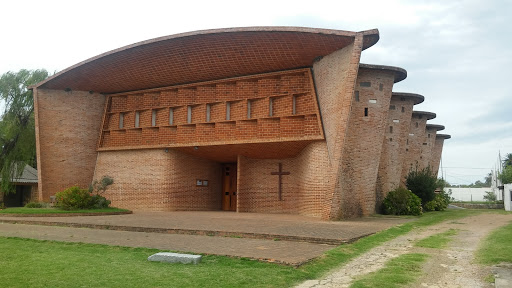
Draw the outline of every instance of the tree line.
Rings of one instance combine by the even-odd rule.
[[[1,149],[0,154],[0,191],[7,194],[15,192],[15,187],[11,181],[20,176],[26,164],[37,168],[34,108],[32,91],[27,87],[42,81],[50,75],[45,69],[31,70],[23,69],[17,72],[8,72],[3,74],[0,78],[0,99],[5,107],[0,116],[0,145]]]

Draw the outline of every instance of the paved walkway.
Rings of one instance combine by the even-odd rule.
[[[202,212],[188,212],[138,212],[127,215],[61,217],[16,217],[0,216],[0,236],[7,236],[51,240],[93,243],[134,247],[145,247],[176,251],[244,257],[297,265],[319,256],[340,243],[348,242],[408,221],[403,219],[372,217],[348,221],[323,221],[313,218],[296,215],[240,213],[214,211]]]
[[[324,221],[314,218],[297,215],[277,214],[241,213],[214,211],[185,211],[183,212],[136,212],[132,214],[125,215],[58,217],[11,217],[0,215],[0,221],[6,223],[17,223],[62,226],[143,232],[200,235],[221,236],[231,236],[247,238],[273,239],[340,245],[377,232],[407,221],[403,219],[379,217],[370,217],[347,221]]]
[[[167,251],[210,254],[249,258],[297,266],[337,246],[332,245],[290,241],[278,241],[255,239],[190,235],[119,231],[100,230],[83,228],[51,227],[36,225],[4,224],[0,224],[0,236],[62,241],[69,242],[79,242],[134,247],[154,248]]]

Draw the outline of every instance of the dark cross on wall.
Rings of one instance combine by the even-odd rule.
[[[271,175],[278,175],[279,177],[279,183],[278,196],[280,202],[282,199],[282,176],[285,175],[290,175],[290,172],[286,172],[282,171],[282,163],[279,163],[279,171],[277,172],[271,172]]]

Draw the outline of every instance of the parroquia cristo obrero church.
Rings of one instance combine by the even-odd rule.
[[[42,202],[71,185],[86,187],[94,180],[108,174],[115,182],[105,194],[113,206],[137,210],[169,211],[178,210],[228,210],[240,212],[279,213],[299,214],[326,219],[352,218],[375,213],[387,192],[398,187],[410,170],[430,166],[437,173],[444,140],[451,136],[437,133],[443,126],[426,123],[437,116],[433,112],[415,111],[413,106],[424,101],[424,97],[415,93],[393,92],[393,84],[406,79],[406,70],[396,67],[360,63],[361,52],[379,41],[379,30],[356,32],[310,28],[284,27],[248,27],[189,32],[148,40],[107,52],[77,64],[33,86],[35,110],[38,174],[39,181],[37,198]]]

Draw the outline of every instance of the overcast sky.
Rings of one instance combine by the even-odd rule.
[[[479,1],[398,1],[388,0],[364,1],[360,0],[342,1],[203,1],[95,1],[27,1],[1,1],[0,75],[11,70],[44,68],[52,72],[57,72],[86,59],[116,48],[144,40],[178,33],[205,29],[248,26],[298,26],[356,31],[378,28],[380,32],[380,40],[376,45],[364,51],[361,62],[402,67],[408,71],[408,78],[394,86],[394,91],[418,93],[425,96],[425,101],[414,109],[435,112],[438,116],[429,123],[446,125],[446,130],[439,133],[452,134],[452,139],[446,140],[442,158],[446,179],[453,184],[467,184],[482,179],[496,165],[498,154],[512,153],[512,72],[512,55],[509,19],[512,15],[512,1],[483,0]]]

